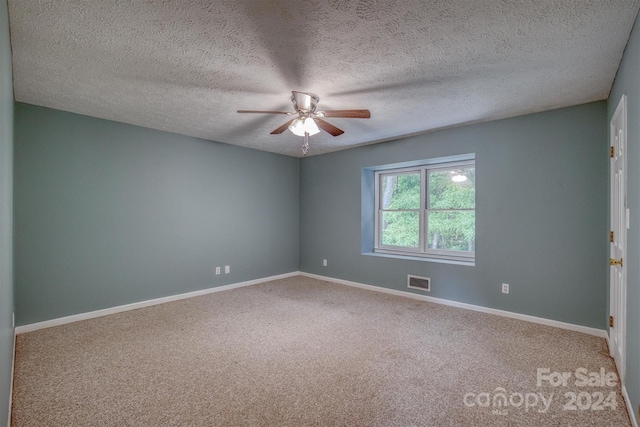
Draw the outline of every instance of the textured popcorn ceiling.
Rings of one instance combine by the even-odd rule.
[[[236,114],[237,109],[291,109],[290,90],[310,91],[320,95],[319,109],[369,108],[372,119],[328,119],[331,123],[345,130],[345,134],[335,138],[323,132],[311,137],[309,156],[454,125],[490,120],[600,100],[607,98],[640,4],[640,0],[308,0],[9,0],[16,100],[77,113],[299,157],[302,139],[287,131],[279,136],[268,134],[287,120],[287,116]]]

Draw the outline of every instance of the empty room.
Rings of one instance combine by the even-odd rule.
[[[332,0],[126,0],[0,0],[0,426],[634,426],[640,418],[640,0],[573,1],[449,0],[410,1]]]

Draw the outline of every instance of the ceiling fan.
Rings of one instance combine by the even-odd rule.
[[[258,110],[237,110],[238,113],[284,114],[294,117],[282,125],[271,132],[271,134],[280,134],[288,129],[296,135],[304,137],[304,142],[302,148],[303,155],[306,155],[309,149],[308,137],[317,133],[322,130],[330,134],[335,137],[344,133],[344,131],[322,119],[327,117],[340,118],[356,118],[367,119],[371,117],[370,111],[366,109],[342,110],[333,110],[315,111],[319,98],[316,94],[296,91],[292,91],[291,99],[295,111],[291,112],[282,111]]]

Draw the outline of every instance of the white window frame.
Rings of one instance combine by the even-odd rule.
[[[446,260],[469,264],[475,264],[475,251],[451,251],[428,248],[428,212],[433,211],[476,211],[475,204],[473,209],[432,210],[428,205],[428,175],[429,171],[446,170],[458,167],[475,167],[475,159],[470,160],[425,164],[413,167],[375,170],[375,234],[374,253],[413,257],[424,259]],[[421,192],[419,209],[409,209],[400,211],[419,211],[419,243],[418,248],[383,245],[381,241],[382,213],[390,211],[381,209],[381,179],[388,175],[400,175],[412,173],[420,173],[420,188]]]

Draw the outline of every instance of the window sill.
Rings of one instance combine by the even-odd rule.
[[[386,253],[376,252],[363,252],[362,255],[389,258],[408,260],[414,261],[433,262],[438,263],[458,265],[465,266],[475,266],[475,260],[468,260],[470,261],[447,259],[424,256],[418,256],[402,255]]]

